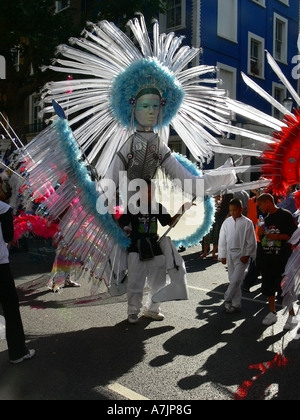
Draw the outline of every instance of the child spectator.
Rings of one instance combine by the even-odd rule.
[[[229,217],[225,219],[221,227],[220,232],[218,246],[219,260],[225,265],[227,262],[228,270],[229,285],[224,295],[225,303],[225,311],[230,314],[241,311],[241,304],[242,292],[241,287],[250,262],[250,258],[255,258],[256,254],[256,249],[257,243],[254,228],[252,221],[242,214],[243,210],[242,204],[239,199],[233,198],[229,204]]]

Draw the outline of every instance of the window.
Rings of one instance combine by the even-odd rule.
[[[283,85],[277,83],[273,83],[272,90],[272,96],[281,104],[283,104],[284,99],[286,98],[287,94],[286,90]],[[282,113],[276,108],[274,107],[272,107],[272,116],[278,119],[282,119],[283,117]]]
[[[173,152],[178,153],[182,153],[183,146],[183,142],[180,140],[171,140],[168,145],[172,151]]]
[[[20,48],[17,46],[11,50],[13,64],[15,69],[18,73],[19,70],[20,62]]]
[[[164,15],[160,14],[160,23],[163,29],[167,31],[180,29],[186,27],[186,0],[171,0],[170,5],[166,14]]]
[[[5,57],[0,55],[0,79],[6,79],[6,62]]]
[[[286,63],[287,61],[287,20],[280,16],[275,13],[274,12],[274,17],[273,40],[273,55],[275,59],[281,62]]]
[[[264,39],[254,34],[249,32],[248,37],[248,74],[258,77],[262,78],[264,75]]]
[[[229,40],[233,42],[237,42],[237,0],[226,0],[226,2],[223,0],[218,0],[218,4],[217,31],[218,36]]]
[[[233,99],[236,99],[236,75],[237,71],[236,68],[217,62],[218,74],[218,78],[223,82],[217,86],[221,89],[225,89],[228,93],[228,96]]]
[[[55,12],[58,13],[63,10],[69,7],[70,7],[70,0],[60,0],[55,2]]]
[[[236,68],[217,62],[218,73],[218,77],[221,81],[222,82],[218,84],[218,88],[226,90],[227,92],[228,97],[232,99],[236,99],[236,76],[237,72]],[[235,113],[231,112],[231,120],[234,121],[236,120],[236,116]],[[234,135],[228,134],[227,133],[227,138],[230,139],[235,139]]]
[[[42,127],[42,120],[43,119],[39,118],[39,113],[41,109],[40,104],[40,95],[36,94],[34,94],[30,96],[30,113],[29,117],[30,125],[30,132],[33,133],[41,131]]]
[[[252,0],[253,2],[259,4],[261,6],[265,7],[265,0]]]

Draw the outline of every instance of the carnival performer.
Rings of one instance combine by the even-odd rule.
[[[234,171],[225,175],[212,175],[196,176],[191,173],[178,161],[169,148],[162,140],[159,135],[161,123],[166,102],[156,85],[160,87],[160,81],[150,77],[151,86],[142,87],[135,96],[130,95],[129,99],[125,98],[131,123],[134,127],[133,133],[117,153],[102,182],[105,191],[105,183],[113,181],[112,193],[117,191],[119,200],[126,197],[125,206],[135,192],[136,183],[134,181],[155,179],[158,170],[162,170],[164,175],[179,183],[181,188],[190,199],[197,196],[204,199],[204,195],[214,191],[218,191],[228,185],[235,184],[235,175]],[[168,284],[168,297],[164,295],[164,299],[168,299],[173,294],[172,289]],[[176,299],[180,299],[177,285],[173,285],[176,290]],[[109,191],[105,195],[104,201],[108,196],[108,201],[112,196]],[[122,187],[122,177],[125,173],[126,179]],[[187,295],[183,287],[183,298]],[[116,205],[113,199],[111,209]],[[120,85],[119,90],[123,91],[124,87]],[[133,92],[138,88],[133,85]],[[185,284],[184,275],[181,279]],[[126,81],[127,90],[129,81]],[[232,164],[228,161],[226,165]],[[175,280],[178,281],[178,275]]]
[[[170,148],[163,141],[156,130],[162,122],[162,117],[166,101],[159,90],[159,81],[152,80],[152,85],[137,91],[136,97],[124,98],[130,108],[130,120],[134,122],[134,134],[131,135],[117,153],[104,178],[104,182],[107,179],[112,180],[118,190],[121,181],[125,171],[129,182],[135,179],[143,179],[148,180],[154,178],[159,168],[163,170],[164,174],[174,180],[181,182],[181,186],[190,197],[202,194],[205,195],[211,194],[235,183],[236,178],[234,170],[225,175],[209,174],[201,176],[196,176],[190,173],[176,158],[171,152]],[[230,158],[223,167],[234,165]],[[193,183],[185,182],[192,179]],[[198,190],[197,189],[197,181],[199,181]],[[133,91],[137,89],[134,85]],[[203,186],[200,180],[204,181]],[[119,90],[122,92],[121,85]]]
[[[39,211],[44,211],[51,220],[61,217],[56,238],[58,263],[52,275],[54,283],[58,278],[60,283],[70,274],[70,270],[89,272],[95,291],[103,279],[108,287],[124,275],[124,268],[121,263],[129,241],[110,213],[115,203],[110,199],[114,196],[127,206],[126,195],[128,188],[123,190],[120,180],[120,171],[128,175],[129,184],[136,179],[153,179],[162,171],[166,179],[177,180],[177,184],[190,199],[201,196],[202,200],[230,187],[235,188],[236,174],[239,170],[230,157],[221,167],[203,174],[189,159],[172,153],[168,146],[170,126],[174,129],[186,145],[194,159],[201,166],[217,152],[232,155],[260,156],[262,152],[253,149],[227,146],[220,143],[216,136],[222,137],[225,132],[251,136],[229,123],[231,111],[227,105],[226,91],[210,85],[220,82],[211,77],[216,67],[203,65],[189,68],[189,64],[199,53],[199,49],[181,45],[183,37],[176,37],[174,33],[160,35],[158,21],[153,22],[153,41],[150,40],[143,16],[139,15],[128,22],[136,43],[111,22],[103,21],[96,24],[89,24],[91,30],[84,30],[82,38],[71,38],[72,46],[60,45],[57,52],[65,58],[59,57],[48,69],[74,75],[65,81],[52,82],[45,85],[42,93],[44,117],[55,110],[57,115],[51,118],[53,123],[26,146],[26,175],[29,186],[28,201],[56,185],[63,177],[64,181],[41,205]],[[207,204],[209,200],[204,201],[204,226],[183,245],[188,246],[198,243],[209,230],[213,221],[214,207]],[[266,138],[255,133],[256,140]]]

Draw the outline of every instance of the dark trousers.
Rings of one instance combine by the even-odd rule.
[[[260,277],[261,271],[262,252],[262,248],[260,243],[258,241],[257,246],[256,259],[254,260],[251,259],[249,266],[248,271],[243,281],[243,286],[245,289],[249,289],[253,286],[257,284],[258,280],[259,275]]]
[[[15,360],[21,358],[28,352],[25,343],[25,337],[19,306],[19,301],[11,269],[9,264],[0,264],[0,303],[1,303],[6,324],[6,335],[9,357],[10,360]]]

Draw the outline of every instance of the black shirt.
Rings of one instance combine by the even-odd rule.
[[[118,221],[122,227],[131,225],[131,233],[130,235],[131,243],[128,249],[128,252],[138,252],[137,244],[137,240],[143,236],[147,236],[151,241],[152,246],[154,255],[161,255],[162,253],[160,248],[157,243],[158,237],[157,230],[157,222],[159,221],[162,226],[165,226],[171,223],[172,218],[163,205],[157,202],[157,212],[152,211],[152,212],[150,208],[147,214],[138,213],[136,214],[129,213],[128,207],[118,220]]]
[[[13,240],[14,234],[13,215],[13,211],[10,207],[7,212],[0,215],[0,220],[2,231],[4,241],[7,243]]]
[[[268,214],[264,219],[265,225],[265,233],[284,234],[291,236],[297,228],[295,221],[291,213],[287,210],[279,208],[276,212],[272,214]],[[261,243],[266,254],[279,254],[282,247],[286,245],[287,241],[278,240],[274,241],[268,241],[265,235],[261,238]]]

